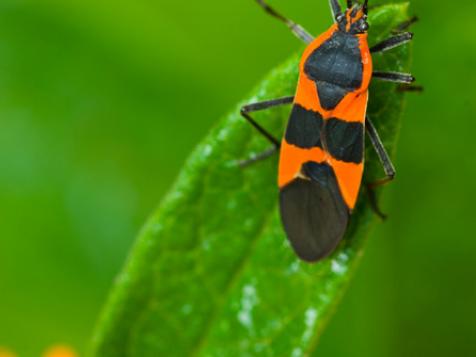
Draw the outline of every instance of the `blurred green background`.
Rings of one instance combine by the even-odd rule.
[[[66,343],[80,353],[85,352],[97,315],[138,231],[173,181],[188,154],[220,116],[232,108],[272,68],[303,47],[282,25],[264,15],[252,0],[182,2],[137,0],[133,2],[79,0],[1,1],[0,10],[0,345],[22,356],[38,356],[51,344]],[[403,121],[397,161],[398,178],[386,192],[384,206],[391,218],[372,233],[364,260],[341,306],[322,338],[317,356],[476,356],[476,241],[473,227],[476,195],[476,151],[473,146],[476,127],[476,2],[465,0],[456,2],[414,0],[411,11],[422,19],[415,27],[413,73],[425,87],[423,95],[409,95]],[[271,3],[317,35],[332,23],[326,0],[275,0]]]

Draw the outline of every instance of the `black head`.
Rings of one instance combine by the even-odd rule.
[[[347,3],[348,6],[345,13],[341,13],[337,14],[336,19],[337,24],[340,31],[345,32],[352,34],[366,33],[369,27],[367,22],[368,0],[365,0],[362,5],[358,4],[353,4],[352,0],[348,0]]]

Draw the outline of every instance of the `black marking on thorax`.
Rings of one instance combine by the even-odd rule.
[[[346,33],[337,30],[331,37],[315,50],[311,54],[306,61],[304,67],[304,72],[311,80],[315,81],[320,102],[322,107],[326,110],[334,109],[346,94],[360,87],[362,83],[363,71],[363,67],[359,44],[359,40],[356,36]]]

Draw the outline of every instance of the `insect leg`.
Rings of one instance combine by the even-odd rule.
[[[375,189],[367,185],[367,192],[369,199],[370,206],[371,208],[374,212],[380,219],[385,220],[387,219],[387,215],[381,210],[379,206]]]
[[[392,32],[395,35],[373,46],[370,50],[371,53],[381,53],[402,45],[409,42],[413,39],[413,34],[410,32],[403,32],[419,20],[417,16],[414,16],[397,26]],[[416,85],[410,85],[415,79],[409,74],[400,73],[374,72],[374,77],[378,79],[399,83],[402,83],[396,90],[400,92],[422,92],[424,87]]]
[[[384,170],[386,177],[382,179],[370,184],[373,188],[380,186],[389,182],[393,180],[396,172],[393,164],[382,142],[374,125],[370,119],[366,116],[366,127],[367,133],[372,144],[379,158]]]
[[[415,79],[411,74],[395,72],[388,72],[374,71],[372,75],[374,77],[373,78],[381,80],[390,82],[407,84],[411,83],[415,81]]]
[[[274,155],[279,149],[278,147],[274,146],[262,152],[255,155],[248,159],[238,161],[238,165],[243,168],[251,165],[257,162],[262,161]]]
[[[257,131],[271,142],[275,147],[280,148],[280,141],[273,136],[265,129],[254,120],[249,114],[249,113],[268,109],[274,107],[287,104],[291,104],[294,100],[294,96],[289,96],[271,100],[254,103],[246,105],[241,108],[240,113]]]
[[[375,190],[378,187],[386,184],[393,180],[395,176],[396,171],[392,162],[382,142],[374,125],[370,119],[366,116],[366,129],[370,140],[375,150],[384,169],[386,177],[368,184],[367,185],[367,193],[368,191],[371,206],[375,213],[382,219],[386,219],[386,215],[381,211],[378,205],[376,197]]]
[[[414,35],[410,32],[405,32],[391,37],[377,44],[370,48],[370,52],[373,53],[384,52],[407,43],[412,40],[413,36]]]
[[[417,85],[404,84],[400,84],[397,88],[397,91],[400,92],[423,92],[424,88],[423,86]]]
[[[280,141],[277,139],[259,124],[251,117],[249,113],[268,109],[274,107],[287,104],[291,104],[294,100],[294,96],[288,96],[271,100],[254,103],[246,105],[241,108],[240,113],[256,130],[273,144],[273,148],[269,149],[262,153],[258,154],[250,159],[239,161],[239,166],[244,167],[267,158],[274,154],[280,147]]]
[[[417,16],[413,16],[408,20],[404,22],[403,22],[399,25],[391,32],[396,33],[402,32],[408,29],[410,26],[419,21],[419,19]]]
[[[284,23],[294,34],[297,37],[307,44],[311,43],[315,38],[307,32],[302,26],[287,18],[279,13],[270,6],[263,0],[256,0],[259,5],[270,15]]]

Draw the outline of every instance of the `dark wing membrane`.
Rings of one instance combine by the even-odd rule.
[[[283,225],[292,246],[298,256],[302,259],[309,262],[315,262],[329,255],[335,248],[341,240],[346,230],[349,219],[349,211],[341,195],[333,169],[326,164],[321,164],[314,162],[303,163],[302,171],[304,178],[297,178],[280,190],[280,208]]]

